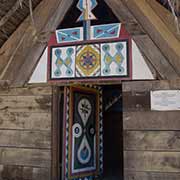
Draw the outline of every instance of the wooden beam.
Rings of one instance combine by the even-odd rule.
[[[143,35],[145,36],[134,36],[133,38],[141,52],[143,56],[147,57],[147,58],[159,74],[161,78],[166,80],[169,79],[174,79],[178,78],[178,76],[176,72],[173,68],[169,62],[163,55],[156,45],[153,42],[147,35]]]
[[[51,146],[52,151],[51,154],[52,161],[51,162],[51,178],[52,180],[56,180],[60,179],[60,145],[59,147],[60,140],[60,136],[61,132],[60,132],[62,127],[60,127],[60,120],[63,120],[61,119],[60,118],[60,102],[62,101],[63,97],[62,93],[60,92],[60,88],[58,87],[53,87],[52,92],[53,97],[52,98],[53,103],[52,108],[52,124],[51,131],[52,133],[51,138],[52,136],[51,141],[52,141]],[[61,113],[63,113],[62,111]]]
[[[122,24],[124,24],[125,27],[128,32],[133,36],[145,34],[145,32],[141,26],[129,11],[125,5],[124,7],[124,4],[120,1],[115,0],[109,1],[110,0],[105,0],[106,4],[111,8],[114,13],[119,19]]]
[[[125,25],[125,27],[128,32],[133,38],[140,50],[143,56],[144,56],[149,60],[153,67],[158,73],[162,79],[175,79],[179,76],[178,75],[173,68],[166,58],[163,55],[159,49],[151,39],[145,32],[142,27],[137,21],[134,16],[129,10],[123,3],[122,1],[116,0],[110,0],[112,1],[105,0],[106,2],[120,21],[121,22]],[[136,28],[132,27],[136,25]]]
[[[176,26],[175,19],[173,15],[170,11],[165,8],[159,3],[155,0],[146,0],[147,2],[156,13],[166,25],[170,30],[176,37],[179,41],[180,39],[180,34],[178,34],[178,31]],[[179,21],[180,23],[180,19],[179,17]]]
[[[0,29],[9,19],[9,17],[10,19],[12,15],[18,10],[21,5],[22,2],[23,3],[24,0],[22,0],[20,4],[20,1],[18,0],[17,0],[13,7],[5,14],[6,15],[2,17],[0,21]]]
[[[147,33],[161,50],[163,54],[167,57],[170,63],[171,63],[178,74],[180,77],[180,41],[178,40],[167,26],[156,13],[147,2],[146,0],[122,0],[122,1],[127,7],[135,17],[139,23],[143,26]],[[118,2],[120,1],[115,0]]]
[[[12,36],[6,43],[0,52],[1,56],[0,61],[1,66],[0,70],[1,76],[0,74],[0,79],[6,80],[10,80],[13,86],[23,86],[27,82],[35,67],[40,57],[47,45],[47,43],[51,34],[56,28],[59,24],[63,18],[65,14],[71,5],[74,0],[43,0],[37,7],[33,12],[35,27],[32,24],[30,16],[26,19]],[[14,48],[9,51],[8,48]],[[16,38],[16,34],[18,34],[17,40]],[[11,47],[12,43],[14,45]]]

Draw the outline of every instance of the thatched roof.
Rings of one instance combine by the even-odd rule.
[[[0,0],[0,48],[3,44],[9,37],[17,28],[29,14],[30,12],[29,4],[29,0]],[[32,7],[33,9],[39,4],[41,0],[32,0]]]

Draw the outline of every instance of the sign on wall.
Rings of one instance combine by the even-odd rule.
[[[151,110],[164,111],[175,111],[180,110],[180,90],[164,90],[162,91],[151,91]]]

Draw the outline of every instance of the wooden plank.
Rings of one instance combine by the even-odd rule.
[[[154,90],[178,90],[180,87],[180,79],[175,79],[177,80],[171,80],[167,81],[169,80],[153,81],[139,81],[123,82],[122,87],[123,85],[122,89],[123,87],[123,92],[133,91],[134,92],[142,92]]]
[[[51,132],[49,131],[28,131],[10,130],[0,130],[0,147],[7,147],[24,148],[29,148],[50,149],[51,141]]]
[[[62,147],[63,149],[61,142],[63,137],[60,136],[61,133],[62,135],[62,129],[64,128],[59,126],[63,124],[62,121],[64,120],[59,118],[64,116],[60,116],[60,113],[63,114],[63,112],[61,112],[62,108],[60,105],[60,103],[62,104],[63,97],[59,87],[53,87],[53,99],[52,116],[52,127],[51,131],[52,133],[52,137],[51,142],[52,140],[52,155],[51,174],[51,178],[54,180],[59,180],[61,176],[62,165],[60,161],[61,158],[60,158],[63,152],[62,151]],[[57,160],[58,158],[58,162]]]
[[[169,173],[153,172],[136,172],[126,171],[125,170],[124,175],[125,180],[179,180],[180,178],[180,173]]]
[[[124,167],[125,171],[141,171],[158,172],[162,172],[166,173],[170,172],[179,173],[180,171],[180,152],[159,152],[141,151],[125,151],[124,154]]]
[[[2,80],[0,80],[0,90],[3,90],[9,88],[10,84],[10,81]]]
[[[143,112],[123,112],[123,124],[124,130],[171,130],[178,130],[180,129],[179,112],[160,112],[150,111],[147,111]]]
[[[51,172],[49,167],[49,169],[41,168],[33,168],[33,176],[32,180],[51,180]]]
[[[25,88],[3,88],[3,86],[1,90],[0,88],[0,96],[32,96],[47,95],[51,95],[52,93],[52,88],[49,86],[35,87],[29,86]]]
[[[37,7],[33,12],[35,27],[31,23],[27,26],[25,31],[24,31],[23,35],[21,39],[19,39],[19,43],[16,43],[16,47],[14,50],[13,54],[9,55],[10,57],[6,60],[7,62],[1,74],[1,79],[9,80],[14,83],[15,86],[20,86],[27,82],[41,55],[43,51],[47,45],[48,40],[51,35],[51,32],[53,32],[59,24],[63,18],[66,12],[71,5],[73,1],[71,0],[43,0]],[[22,31],[22,28],[19,29]]]
[[[21,180],[50,180],[50,172],[49,168],[38,168],[28,167],[7,165],[0,165],[0,175],[1,179],[6,179]]]
[[[28,113],[22,112],[17,113],[9,112],[0,112],[0,128],[1,130],[6,129],[27,130],[51,130],[51,113],[38,113],[26,112]]]
[[[154,43],[147,35],[143,35],[145,36],[137,36],[133,37],[134,40],[140,50],[143,55],[147,57],[150,62],[156,70],[160,75],[162,79],[174,79],[178,78],[178,75],[174,69],[168,61],[164,56],[160,50]]]
[[[51,97],[49,96],[25,96],[27,97],[21,96],[0,96],[0,109],[1,111],[10,112],[50,112],[51,110]]]
[[[176,27],[175,19],[173,15],[169,10],[165,8],[159,3],[155,0],[146,0],[146,1],[156,13],[171,31],[176,37],[180,42],[180,34],[178,34],[177,25]],[[180,18],[179,19],[180,21]]]
[[[15,165],[33,167],[50,167],[51,163],[51,151],[49,150],[30,149],[16,148],[0,148],[0,152],[1,156],[0,160],[0,164],[7,165]]]
[[[150,94],[147,90],[146,92],[124,92],[123,95],[123,112],[130,111],[146,111],[150,110]]]
[[[124,4],[120,1],[112,1],[114,2],[107,0],[105,0],[105,1],[113,11],[116,16],[120,21],[123,25],[124,24],[126,30],[133,36],[145,34],[144,30],[143,29],[140,24],[139,25],[136,19],[135,19],[131,13]]]
[[[124,149],[127,150],[132,150],[151,151],[180,151],[180,131],[124,131]]]
[[[179,70],[180,64],[180,60],[179,62],[180,56],[180,42],[174,35],[166,25],[156,13],[149,5],[145,0],[122,0],[122,1],[128,8],[143,27],[152,39],[157,45],[159,48],[168,59],[170,63],[171,63],[178,74],[179,76],[180,74],[180,68]]]
[[[29,24],[30,24],[31,19],[29,18],[28,18],[17,28],[19,29],[15,31],[4,44],[0,49],[0,75],[2,74],[3,71],[6,66],[11,58],[15,51],[17,51],[18,46],[17,46],[23,39],[24,35],[22,35],[26,32],[26,28],[27,29]],[[0,80],[1,79],[3,78],[0,76]]]

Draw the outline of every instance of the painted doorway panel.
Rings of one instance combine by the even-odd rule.
[[[93,180],[102,175],[103,169],[103,144],[102,133],[103,129],[102,124],[102,91],[99,87],[95,88],[79,87],[65,87],[64,116],[64,146],[63,159],[64,157],[62,179],[65,180]]]

